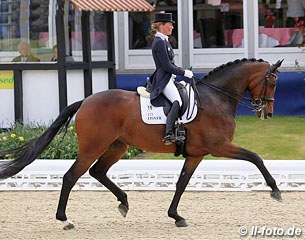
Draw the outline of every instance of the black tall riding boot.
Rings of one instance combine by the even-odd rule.
[[[166,125],[166,129],[165,136],[163,140],[165,145],[169,145],[174,142],[175,142],[174,126],[175,122],[178,117],[179,110],[180,108],[179,103],[178,101],[174,101],[169,112],[167,116]]]

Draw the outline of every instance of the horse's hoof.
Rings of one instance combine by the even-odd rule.
[[[270,196],[274,199],[278,201],[282,201],[281,192],[279,191],[272,191],[270,194]]]
[[[175,222],[175,225],[178,227],[187,227],[188,225],[184,219],[182,219],[180,220]]]
[[[126,217],[128,210],[129,210],[127,206],[123,204],[121,204],[118,206],[119,212],[123,215],[121,216]]]
[[[68,220],[64,221],[61,222],[63,222],[65,226],[64,225],[63,230],[70,230],[75,228],[74,224],[70,221]]]

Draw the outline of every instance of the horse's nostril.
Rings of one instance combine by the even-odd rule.
[[[273,117],[273,113],[269,112],[267,115],[268,118],[272,118]]]

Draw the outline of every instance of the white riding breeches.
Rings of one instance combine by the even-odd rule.
[[[174,83],[175,79],[175,76],[172,76],[168,83],[162,92],[167,99],[171,102],[178,101],[180,108],[182,105],[182,101],[178,90]]]

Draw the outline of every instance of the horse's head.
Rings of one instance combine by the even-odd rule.
[[[283,60],[278,60],[275,64],[271,65],[261,79],[251,79],[251,82],[249,84],[249,91],[253,100],[252,104],[255,108],[256,114],[258,118],[265,119],[270,118],[273,116],[273,112],[274,98],[276,87],[278,77],[277,77],[276,73],[279,72],[276,70],[280,67]]]

